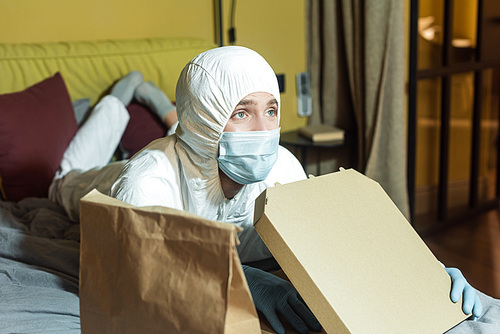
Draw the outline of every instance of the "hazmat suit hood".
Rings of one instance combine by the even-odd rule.
[[[247,95],[256,92],[266,92],[272,94],[280,106],[280,99],[278,83],[274,72],[264,58],[254,51],[243,47],[231,46],[212,49],[200,54],[191,60],[184,68],[177,83],[176,94],[177,112],[179,123],[176,132],[177,139],[176,148],[185,180],[185,185],[188,189],[183,194],[190,197],[184,200],[198,207],[194,209],[190,207],[190,211],[211,219],[223,220],[220,213],[216,216],[211,215],[215,208],[207,204],[207,200],[214,205],[219,201],[225,200],[220,183],[218,164],[217,160],[219,139],[237,104]]]

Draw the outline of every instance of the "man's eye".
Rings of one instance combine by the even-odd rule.
[[[245,113],[243,112],[238,112],[234,114],[233,117],[236,118],[240,119],[245,118]]]
[[[270,109],[266,112],[268,116],[276,116],[276,114],[277,114],[275,109]]]

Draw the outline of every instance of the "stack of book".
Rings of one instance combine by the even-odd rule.
[[[298,133],[302,136],[314,142],[339,141],[344,141],[344,130],[333,126],[325,125],[311,125],[309,126],[303,126],[298,129]]]

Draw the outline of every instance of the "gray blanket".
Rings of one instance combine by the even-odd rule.
[[[483,315],[475,321],[467,320],[461,323],[452,329],[446,332],[448,334],[487,334],[500,334],[500,300],[495,299],[480,292],[478,292],[480,298],[484,309]]]
[[[79,265],[79,225],[72,224],[61,208],[47,199],[31,198],[20,201],[18,204],[0,201],[0,333],[80,333],[78,287]]]
[[[79,266],[79,225],[71,223],[62,208],[47,199],[37,198],[29,198],[16,203],[0,201],[0,333],[80,333],[78,288]],[[452,334],[473,333],[500,333],[500,301],[479,293],[485,310],[482,317],[477,321],[465,321],[448,332]],[[411,332],[419,333],[418,328]]]

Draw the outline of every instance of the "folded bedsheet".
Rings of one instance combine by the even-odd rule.
[[[72,224],[61,208],[47,199],[41,198],[28,198],[17,203],[0,201],[0,333],[80,333],[78,287],[79,265],[79,225]]]

